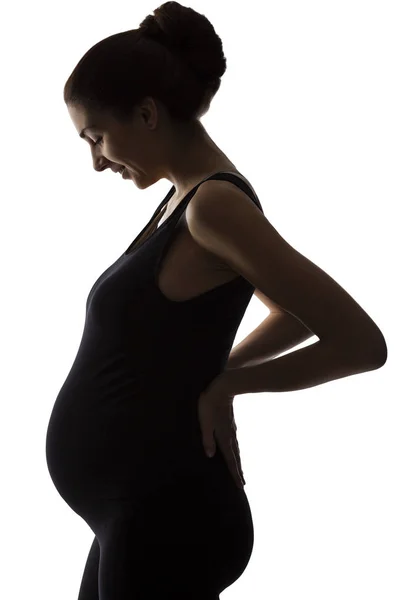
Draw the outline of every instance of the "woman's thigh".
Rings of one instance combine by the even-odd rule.
[[[100,550],[98,539],[95,537],[90,549],[84,570],[79,591],[78,600],[99,600],[98,581]]]

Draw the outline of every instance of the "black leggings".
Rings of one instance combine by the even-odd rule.
[[[219,600],[219,594],[238,579],[244,571],[250,559],[254,541],[253,523],[250,508],[245,491],[236,487],[232,477],[219,463],[223,460],[217,451],[218,456],[208,460],[215,461],[215,471],[206,477],[199,474],[187,476],[154,492],[139,503],[118,502],[91,513],[89,523],[95,535],[86,563],[79,592],[78,600]]]

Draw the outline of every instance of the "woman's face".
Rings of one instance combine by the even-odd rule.
[[[159,163],[158,150],[162,147],[158,142],[158,132],[146,126],[146,113],[137,108],[133,117],[129,121],[122,123],[107,114],[92,111],[88,112],[83,106],[68,106],[68,111],[78,133],[89,145],[95,170],[100,171],[109,168],[115,172],[124,167],[123,179],[133,178],[140,188],[149,186],[151,182],[139,184],[142,175],[154,174]]]

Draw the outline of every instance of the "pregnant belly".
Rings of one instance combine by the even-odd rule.
[[[138,411],[137,405],[132,404],[132,410],[106,411],[91,409],[80,409],[78,403],[74,402],[74,409],[63,406],[55,406],[50,418],[46,438],[46,458],[49,472],[55,486],[62,497],[78,514],[82,514],[85,507],[101,501],[134,497],[170,480],[178,472],[184,471],[189,464],[194,468],[201,455],[200,432],[189,413],[178,415],[172,408],[165,405],[146,410]]]

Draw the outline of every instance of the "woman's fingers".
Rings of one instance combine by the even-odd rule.
[[[238,442],[236,436],[235,436],[232,441],[235,456],[239,472],[243,482],[244,485],[245,483],[244,476],[241,464],[240,452]]]
[[[237,427],[234,419],[233,406],[233,396],[227,395],[216,386],[214,388],[211,384],[200,396],[198,404],[198,415],[202,436],[203,445],[206,453],[210,456],[207,451],[211,449],[211,456],[214,455],[217,443],[222,453],[236,484],[243,489],[244,481],[243,472],[241,467],[240,454],[236,436]]]
[[[198,415],[201,429],[203,445],[206,452],[210,451],[213,453],[215,452],[214,431],[214,408],[204,403],[200,402],[198,409]]]
[[[221,437],[221,433],[218,437],[218,431],[216,431],[216,436],[218,445],[228,466],[228,468],[236,483],[241,489],[244,484],[244,479],[241,467],[238,445],[235,436],[225,434]]]
[[[237,428],[235,423],[232,403],[218,407],[217,412],[215,432],[215,437],[226,461],[230,471],[236,483],[242,488],[244,484],[244,478],[241,464],[240,453],[236,434]]]

